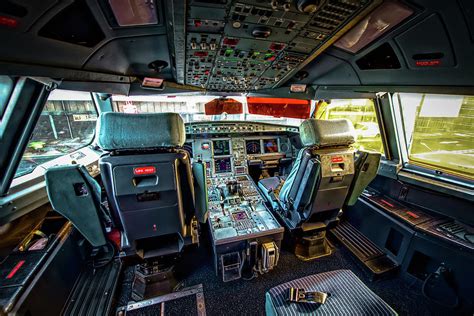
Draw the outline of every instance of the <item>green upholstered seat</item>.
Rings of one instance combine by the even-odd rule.
[[[179,147],[183,145],[185,141],[185,130],[184,123],[180,115],[175,113],[130,114],[114,112],[104,112],[99,117],[96,130],[97,138],[97,143],[102,149],[107,151],[133,149],[142,149],[164,147]]]
[[[100,187],[96,181],[91,177],[84,166],[78,165],[67,165],[48,168],[45,174],[47,193],[53,209],[68,219],[89,242],[95,247],[106,245],[106,241],[100,217]]]

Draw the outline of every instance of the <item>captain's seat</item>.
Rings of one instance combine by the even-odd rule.
[[[111,112],[105,112],[99,118],[97,143],[106,153],[99,159],[101,174],[114,220],[122,231],[122,249],[128,255],[136,254],[145,259],[181,252],[185,245],[198,242],[193,180],[189,154],[182,147],[185,141],[185,127],[182,119],[177,113],[129,114]]]
[[[355,132],[352,124],[348,119],[328,120],[307,119],[300,125],[300,137],[303,147],[300,151],[286,180],[276,177],[262,179],[259,183],[259,187],[267,199],[269,203],[280,217],[290,232],[295,242],[295,253],[302,259],[311,259],[330,254],[332,250],[325,237],[326,230],[337,224],[338,216],[352,190],[360,191],[361,186],[373,179],[377,170],[379,160],[375,159],[377,168],[365,168],[375,174],[364,178],[364,183],[359,183],[355,190],[353,184],[354,176],[356,172],[354,163],[355,151],[351,146],[355,141]]]

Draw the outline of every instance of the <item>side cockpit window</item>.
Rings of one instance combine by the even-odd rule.
[[[413,165],[435,170],[438,175],[449,174],[472,180],[474,176],[474,96],[425,94],[417,93],[395,93],[394,98],[394,104],[399,103],[402,122],[400,124],[405,137],[407,162]]]
[[[380,130],[375,109],[374,101],[370,99],[334,99],[336,100],[322,101],[318,102],[316,106],[316,112],[314,117],[318,119],[338,119],[345,118],[349,120],[353,123],[356,132],[357,140],[355,144],[354,144],[357,149],[378,152],[384,154],[384,152]]]
[[[95,133],[96,122],[98,115],[90,93],[64,90],[56,90],[51,93],[38,121],[16,172],[15,177],[31,173],[36,167],[63,156],[71,153],[92,143]]]

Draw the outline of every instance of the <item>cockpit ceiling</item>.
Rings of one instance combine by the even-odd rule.
[[[329,86],[345,86],[354,91],[379,92],[369,86],[442,86],[473,87],[474,54],[473,27],[468,21],[473,8],[470,0],[449,1],[435,0],[159,0],[66,0],[2,0],[0,4],[0,74],[49,77],[61,81],[63,85],[81,84],[80,89],[124,94],[193,92],[198,93],[235,93],[250,92],[281,97],[287,93],[290,84],[305,84],[312,89],[304,98],[314,98],[315,92]],[[145,77],[164,79],[166,91],[146,90],[140,86]],[[362,33],[368,33],[367,37],[351,49],[344,48]],[[364,89],[349,88],[358,86]]]
[[[320,5],[309,8],[303,5],[297,8],[297,1],[254,1],[246,0],[228,1],[224,0],[210,1],[204,0],[200,1],[194,0],[188,5],[186,20],[185,84],[202,87],[209,90],[226,91],[242,91],[274,88],[279,86],[343,34],[349,27],[359,20],[381,1],[377,0],[332,0],[320,1]],[[300,12],[305,9],[310,12]]]

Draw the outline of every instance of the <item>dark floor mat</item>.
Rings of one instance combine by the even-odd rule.
[[[207,315],[265,315],[265,294],[267,290],[279,284],[308,275],[339,269],[350,269],[372,290],[401,315],[453,315],[453,312],[435,304],[423,297],[419,290],[412,289],[398,277],[370,282],[369,278],[357,264],[351,254],[345,249],[341,247],[336,247],[335,253],[330,256],[307,262],[300,261],[290,252],[282,250],[277,269],[265,275],[260,275],[251,281],[239,280],[225,283],[215,275],[212,255],[209,248],[202,244],[200,248],[188,251],[180,261],[179,270],[188,272],[184,279],[184,286],[190,286],[203,283]],[[121,305],[126,304],[130,297],[133,269],[129,268],[124,271],[122,290],[119,294],[118,300]],[[183,316],[187,314],[183,310]]]

